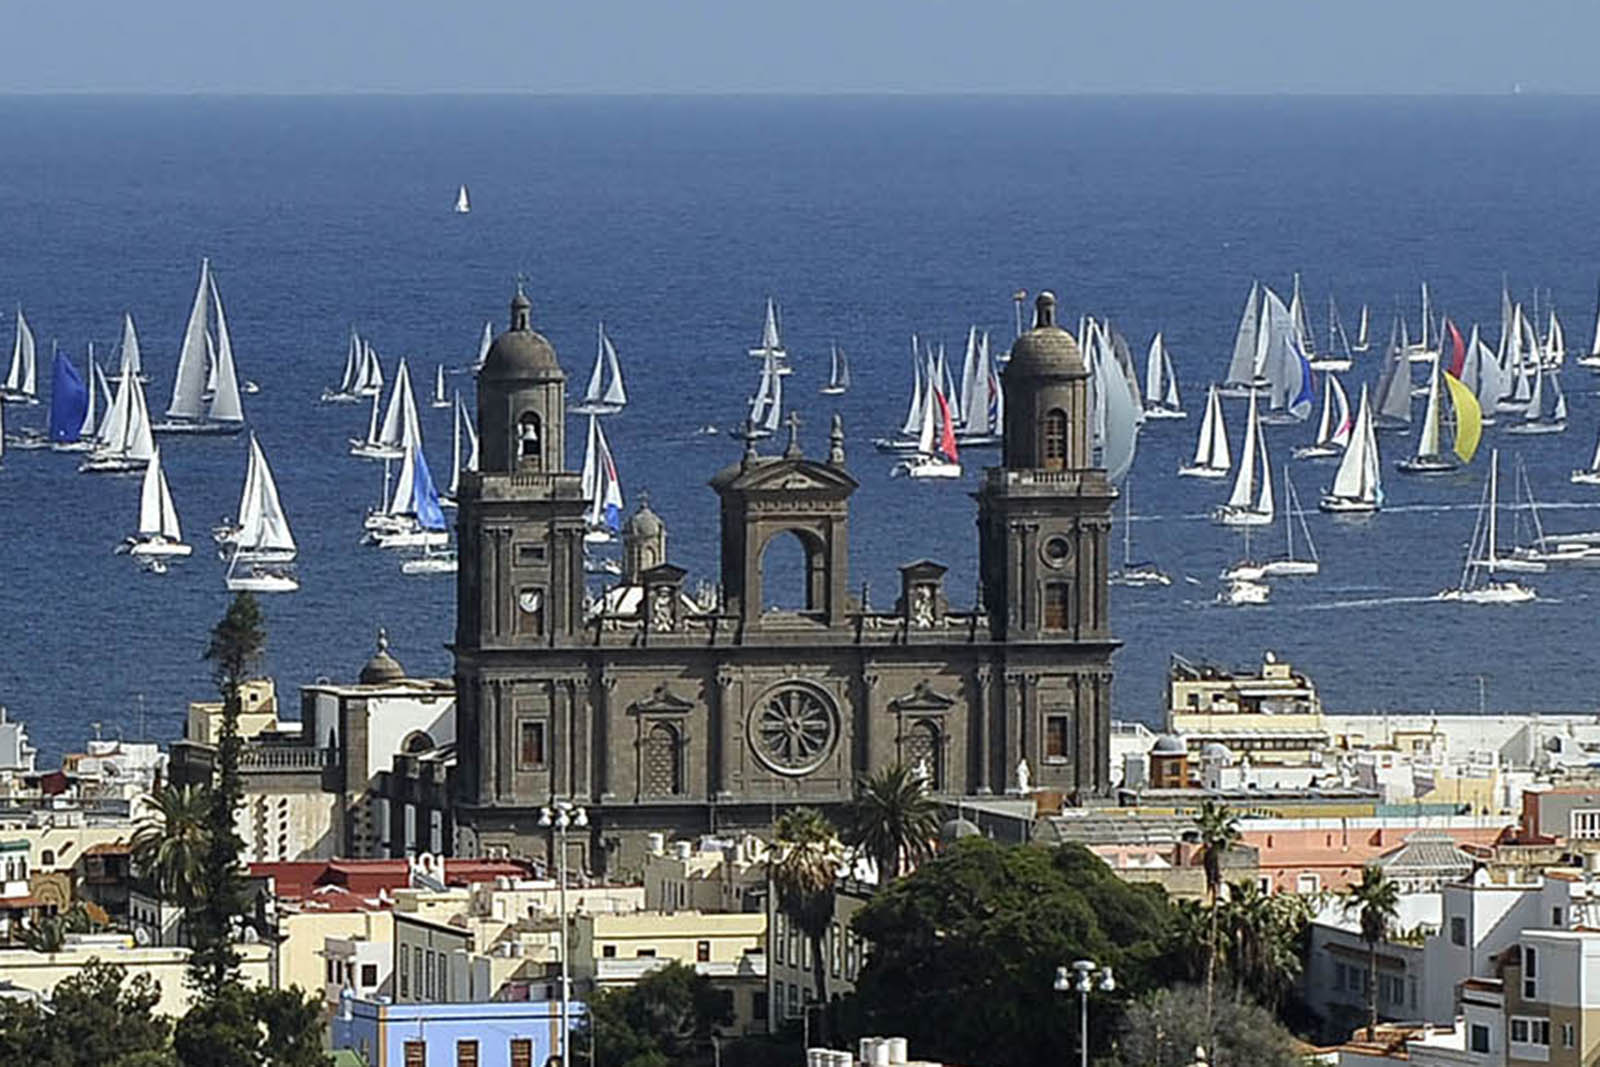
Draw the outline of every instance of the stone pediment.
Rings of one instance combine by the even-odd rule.
[[[957,698],[940,692],[934,688],[928,679],[922,679],[915,684],[911,691],[892,698],[889,702],[889,708],[896,713],[942,713],[951,709],[957,702]]]
[[[694,702],[681,697],[674,693],[667,682],[656,686],[649,696],[632,704],[629,709],[632,714],[641,715],[685,715],[695,708]]]
[[[749,464],[734,464],[720,473],[711,483],[720,492],[752,493],[769,492],[817,494],[831,496],[847,495],[858,487],[857,481],[843,468],[803,458],[761,457]]]

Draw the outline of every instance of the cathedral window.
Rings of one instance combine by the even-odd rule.
[[[676,728],[666,723],[657,723],[651,727],[646,737],[643,765],[645,794],[655,796],[676,796],[682,792],[682,781],[679,734]]]
[[[760,760],[770,769],[782,774],[804,774],[816,769],[832,750],[837,739],[838,729],[836,716],[828,701],[818,692],[807,686],[790,684],[771,690],[752,711],[748,723],[750,742]]]
[[[546,759],[546,743],[545,726],[544,722],[523,720],[519,723],[518,746],[518,765],[525,768],[539,768],[544,766]]]
[[[1048,470],[1063,470],[1066,465],[1068,434],[1068,419],[1066,413],[1060,409],[1052,409],[1043,418],[1043,447],[1042,451],[1043,467]]]
[[[941,731],[935,722],[923,718],[910,727],[904,747],[904,763],[916,775],[923,779],[928,789],[937,791],[943,788]]]
[[[1071,721],[1068,715],[1055,714],[1045,716],[1044,749],[1046,759],[1063,761],[1069,758],[1071,750]]]
[[[1072,583],[1063,581],[1044,583],[1043,625],[1047,630],[1066,630],[1071,627],[1072,613]]]
[[[541,442],[541,428],[539,416],[534,412],[530,411],[522,414],[518,421],[517,430],[519,461],[527,465],[539,467],[542,453]]]

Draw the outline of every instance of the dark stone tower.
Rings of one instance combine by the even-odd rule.
[[[1114,490],[1094,462],[1089,427],[1089,372],[1075,339],[1055,322],[1055,297],[1046,291],[1038,296],[1035,327],[1016,340],[1004,377],[1006,404],[1002,467],[989,469],[979,493],[980,571],[992,639],[1005,647],[1007,695],[997,771],[1014,784],[1017,761],[1027,759],[1033,784],[1081,796],[1103,793],[1109,784],[1110,655],[1117,645],[1110,632],[1107,611],[1107,547]]]
[[[479,472],[463,475],[459,505],[458,619],[454,648],[457,664],[459,752],[458,787],[466,803],[493,805],[495,800],[548,788],[549,767],[531,756],[551,741],[548,734],[535,738],[532,725],[546,720],[548,712],[500,681],[505,662],[518,653],[575,646],[582,625],[584,502],[579,475],[564,469],[564,375],[552,345],[530,326],[530,302],[519,288],[511,303],[510,328],[495,339],[478,374]]]

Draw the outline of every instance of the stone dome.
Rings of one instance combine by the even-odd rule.
[[[975,823],[963,817],[956,817],[946,821],[940,826],[939,837],[941,843],[950,844],[962,839],[977,836],[982,836],[982,831]]]
[[[1150,755],[1163,756],[1178,756],[1187,754],[1187,746],[1182,739],[1174,735],[1169,734],[1159,737],[1150,751]]]
[[[519,286],[510,304],[510,328],[494,339],[486,355],[478,376],[481,381],[500,381],[565,379],[554,348],[546,338],[532,329],[530,322],[531,303]]]
[[[404,679],[406,675],[404,667],[388,653],[388,641],[385,629],[379,629],[378,634],[376,651],[363,667],[359,675],[359,684],[368,685],[386,684]]]
[[[1053,293],[1044,290],[1036,299],[1035,326],[1021,335],[1013,344],[1005,373],[1007,377],[1024,377],[1085,376],[1088,372],[1078,343],[1069,332],[1056,324],[1056,301]]]
[[[624,537],[643,539],[659,536],[664,530],[663,522],[657,513],[650,507],[647,494],[641,493],[638,508],[627,520],[622,530]]]

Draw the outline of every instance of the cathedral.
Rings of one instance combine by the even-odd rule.
[[[1001,465],[984,470],[977,496],[981,603],[966,611],[950,606],[943,565],[924,559],[903,564],[895,609],[869,610],[850,594],[850,501],[857,484],[847,467],[845,430],[835,415],[824,455],[806,456],[793,421],[782,454],[761,454],[749,439],[738,459],[709,478],[721,511],[720,586],[714,602],[692,599],[668,554],[665,524],[645,503],[625,522],[623,573],[617,587],[596,601],[586,595],[583,551],[588,503],[566,457],[565,376],[552,345],[531,326],[531,305],[519,289],[511,305],[510,328],[494,340],[477,377],[480,471],[463,476],[459,500],[458,615],[453,649],[458,710],[458,753],[453,802],[459,856],[544,852],[539,808],[559,798],[585,806],[590,826],[568,840],[574,861],[596,870],[637,868],[649,834],[689,835],[765,827],[780,807],[803,803],[829,809],[849,800],[858,777],[896,763],[916,768],[940,796],[985,796],[1041,788],[1081,804],[1108,792],[1113,637],[1108,618],[1107,547],[1114,490],[1093,459],[1088,372],[1076,340],[1057,324],[1053,295],[1039,295],[1034,326],[1017,340],[1004,372],[1005,420]],[[764,553],[770,542],[792,534],[804,549],[804,608],[763,610]]]

